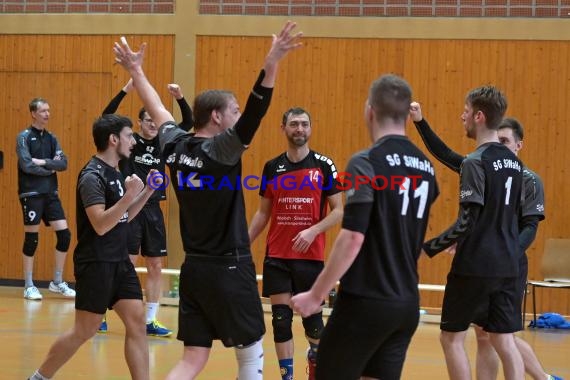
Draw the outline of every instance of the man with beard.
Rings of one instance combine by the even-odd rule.
[[[495,86],[482,86],[469,92],[466,98],[464,111],[461,117],[467,137],[476,140],[477,149],[466,157],[460,164],[459,216],[454,224],[441,234],[425,243],[424,250],[431,257],[457,243],[457,248],[447,280],[442,309],[440,338],[446,359],[450,379],[464,379],[470,377],[469,361],[465,352],[464,342],[467,331],[471,323],[475,323],[488,333],[491,344],[499,356],[503,365],[504,376],[507,380],[524,378],[524,364],[514,338],[514,333],[522,328],[520,314],[514,311],[520,310],[520,287],[517,279],[522,248],[519,242],[518,216],[520,212],[523,187],[523,164],[510,149],[500,143],[498,132],[507,106],[507,99]]]
[[[421,252],[432,204],[439,193],[433,165],[425,156],[406,136],[405,128],[412,92],[410,85],[402,78],[391,74],[383,75],[372,82],[364,108],[364,119],[372,145],[353,154],[340,181],[346,185],[345,178],[358,178],[353,186],[346,190],[346,198],[341,229],[332,247],[325,267],[309,291],[294,296],[291,301],[293,309],[304,316],[314,314],[333,285],[340,279],[338,298],[322,335],[317,360],[317,379],[376,379],[389,380],[400,379],[407,350],[419,321],[419,299],[417,262]],[[388,177],[393,185],[385,185]]]
[[[522,249],[526,251],[535,238],[539,222],[545,219],[544,204],[544,190],[541,178],[526,166],[523,168],[524,200],[522,210],[519,216],[519,243]],[[436,158],[450,169],[458,173],[465,157],[450,149],[439,137],[423,117],[420,103],[412,102],[410,109],[410,115],[425,145]],[[477,341],[477,349],[476,372],[479,379],[496,379],[499,367],[499,358],[490,342],[489,335],[481,327],[475,326]],[[506,146],[517,156],[523,145],[524,130],[519,121],[511,117],[503,119],[499,125],[498,134],[500,143]],[[561,379],[556,376],[547,374],[544,370],[531,346],[520,337],[515,336],[515,343],[523,358],[526,373],[536,380],[552,380]],[[522,304],[528,275],[528,262],[527,255],[523,252],[519,261],[518,292],[521,299],[517,304]],[[517,315],[521,312],[519,308],[514,311]]]
[[[124,37],[114,45],[115,60],[131,74],[136,90],[153,121],[160,126],[159,132],[161,149],[172,174],[171,178],[180,209],[180,231],[185,255],[180,274],[180,297],[177,339],[184,343],[183,355],[165,379],[195,379],[207,364],[214,340],[220,340],[225,346],[235,348],[239,380],[263,379],[263,349],[261,340],[265,330],[262,307],[257,287],[255,266],[251,255],[242,186],[214,188],[227,181],[234,184],[242,177],[242,154],[251,143],[270,104],[280,61],[291,51],[300,47],[302,33],[293,33],[296,23],[288,21],[280,32],[273,35],[273,41],[264,61],[263,67],[251,91],[242,114],[235,95],[229,91],[212,89],[201,92],[194,100],[194,133],[188,134],[177,126],[172,115],[164,106],[158,94],[148,80],[142,68],[146,44],[142,44],[139,51],[132,51]],[[213,183],[214,187],[207,186],[207,178]]]
[[[104,115],[95,121],[93,128],[93,138],[98,152],[83,168],[79,174],[76,195],[77,225],[78,241],[74,253],[74,271],[76,279],[75,321],[73,326],[59,337],[51,347],[44,362],[30,379],[35,380],[50,379],[73,356],[80,346],[95,334],[107,309],[114,309],[125,325],[125,357],[132,379],[149,379],[148,343],[146,338],[141,286],[133,265],[129,258],[127,246],[128,224],[138,213],[154,192],[152,187],[145,187],[143,181],[135,174],[126,178],[116,169],[120,160],[128,158],[136,142],[133,137],[132,124],[128,118],[116,115]]]
[[[172,331],[161,324],[157,319],[162,283],[162,259],[167,256],[166,241],[166,231],[163,213],[160,207],[160,202],[166,200],[166,193],[163,186],[159,186],[139,214],[129,225],[128,245],[130,258],[135,266],[137,262],[139,253],[145,258],[147,271],[145,292],[146,300],[146,330],[148,336],[168,337],[172,336]],[[138,119],[139,131],[133,134],[136,144],[128,160],[123,160],[119,163],[120,169],[124,176],[136,174],[141,178],[146,178],[149,172],[154,169],[161,173],[165,173],[165,163],[161,153],[158,135],[158,127],[143,107],[139,110]],[[186,131],[192,129],[192,112],[182,93],[179,84],[168,84],[169,91],[176,99],[180,107],[183,121],[178,125]],[[130,79],[120,92],[114,97],[104,110],[102,114],[111,114],[115,113],[124,97],[133,89],[132,79]],[[102,322],[98,332],[105,333],[109,330],[106,318]]]
[[[292,108],[284,113],[281,128],[288,141],[288,150],[266,163],[264,167],[260,189],[260,205],[250,224],[249,236],[252,243],[271,219],[266,246],[266,257],[264,261],[264,274],[262,295],[270,298],[272,309],[274,339],[282,380],[293,379],[293,352],[294,348],[292,330],[293,311],[290,306],[291,297],[310,288],[324,266],[325,232],[340,221],[343,215],[341,193],[336,179],[337,171],[333,161],[327,157],[310,149],[308,144],[311,134],[311,119],[309,113],[301,108]],[[304,333],[310,345],[307,355],[309,370],[309,379],[313,379],[316,365],[316,357],[320,336],[324,326],[321,309],[316,313],[303,318]],[[331,211],[327,216],[327,204]]]

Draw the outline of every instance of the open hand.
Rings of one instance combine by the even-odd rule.
[[[301,231],[292,239],[293,243],[292,247],[294,251],[305,253],[307,251],[314,240],[317,234],[310,228]]]
[[[138,51],[136,52],[132,51],[125,37],[121,37],[121,41],[114,43],[113,51],[115,55],[115,61],[128,70],[136,69],[142,67],[144,57],[144,53],[146,48],[146,43],[142,43]]]
[[[271,48],[265,60],[269,63],[276,63],[284,57],[288,52],[296,49],[302,46],[302,43],[299,41],[303,34],[301,31],[295,34],[292,34],[293,29],[295,28],[297,24],[291,21],[288,21],[278,35],[274,34]]]

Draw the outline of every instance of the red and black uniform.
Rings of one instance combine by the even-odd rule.
[[[270,226],[267,238],[266,256],[284,259],[302,259],[324,261],[325,234],[319,234],[305,253],[297,252],[292,249],[293,239],[298,233],[318,223],[326,216],[328,205],[327,198],[340,192],[336,178],[337,170],[332,160],[321,154],[311,150],[303,160],[295,163],[290,161],[284,153],[266,163],[263,172],[263,177],[260,195],[272,200],[272,209]]]

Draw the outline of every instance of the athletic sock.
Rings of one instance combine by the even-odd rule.
[[[315,343],[309,342],[310,347],[309,350],[308,354],[308,358],[316,360],[317,353],[318,349],[318,343]]]
[[[57,285],[63,282],[62,276],[62,272],[56,270],[54,273],[54,279],[53,281],[55,285]]]
[[[147,324],[152,322],[152,321],[156,320],[157,312],[158,312],[159,304],[157,303],[151,303],[147,302],[146,305],[146,322]]]
[[[34,374],[28,379],[31,380],[50,380],[50,378],[45,377],[40,374],[38,370],[36,370]]]
[[[246,347],[235,348],[236,357],[238,362],[238,380],[263,380],[263,350],[262,341],[260,340]]]
[[[24,272],[25,284],[25,288],[31,287],[34,286],[33,279],[32,280],[33,274],[33,272],[29,271],[31,272]]]
[[[282,380],[292,380],[293,378],[293,358],[286,358],[288,359],[283,359],[279,360],[280,374],[282,378]]]

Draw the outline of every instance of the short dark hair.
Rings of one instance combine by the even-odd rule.
[[[516,141],[518,142],[523,140],[524,136],[524,129],[521,123],[516,119],[511,117],[508,117],[503,119],[499,125],[498,130],[505,129],[511,129],[513,132],[513,137],[514,135]]]
[[[194,129],[198,130],[206,126],[210,120],[212,111],[215,110],[224,110],[228,105],[230,100],[236,98],[233,92],[225,90],[206,90],[197,96],[194,100],[193,112],[194,124]]]
[[[132,123],[130,119],[124,116],[113,114],[105,114],[94,121],[92,131],[94,142],[98,152],[105,151],[108,147],[108,141],[110,136],[113,135],[119,136],[123,128],[127,127],[132,128]]]
[[[507,100],[504,94],[497,88],[490,85],[486,85],[474,89],[469,92],[466,97],[466,102],[472,107],[474,111],[481,111],[486,116],[487,126],[490,129],[497,130],[500,122],[503,118],[507,108]]]
[[[143,106],[139,111],[138,115],[138,119],[142,121],[144,117],[144,114],[147,112]]]
[[[288,119],[290,115],[300,115],[305,114],[307,115],[309,119],[309,123],[311,123],[311,115],[307,111],[300,107],[293,107],[284,112],[282,119],[282,125],[286,125]]]
[[[32,99],[29,104],[29,111],[31,112],[35,112],[39,108],[40,104],[48,104],[48,102],[46,99],[39,97],[35,97],[37,98]]]
[[[405,123],[409,114],[412,95],[412,91],[410,85],[402,78],[393,74],[386,74],[373,81],[370,87],[368,101],[374,112],[377,120],[380,121],[387,119],[391,119],[400,123]]]

